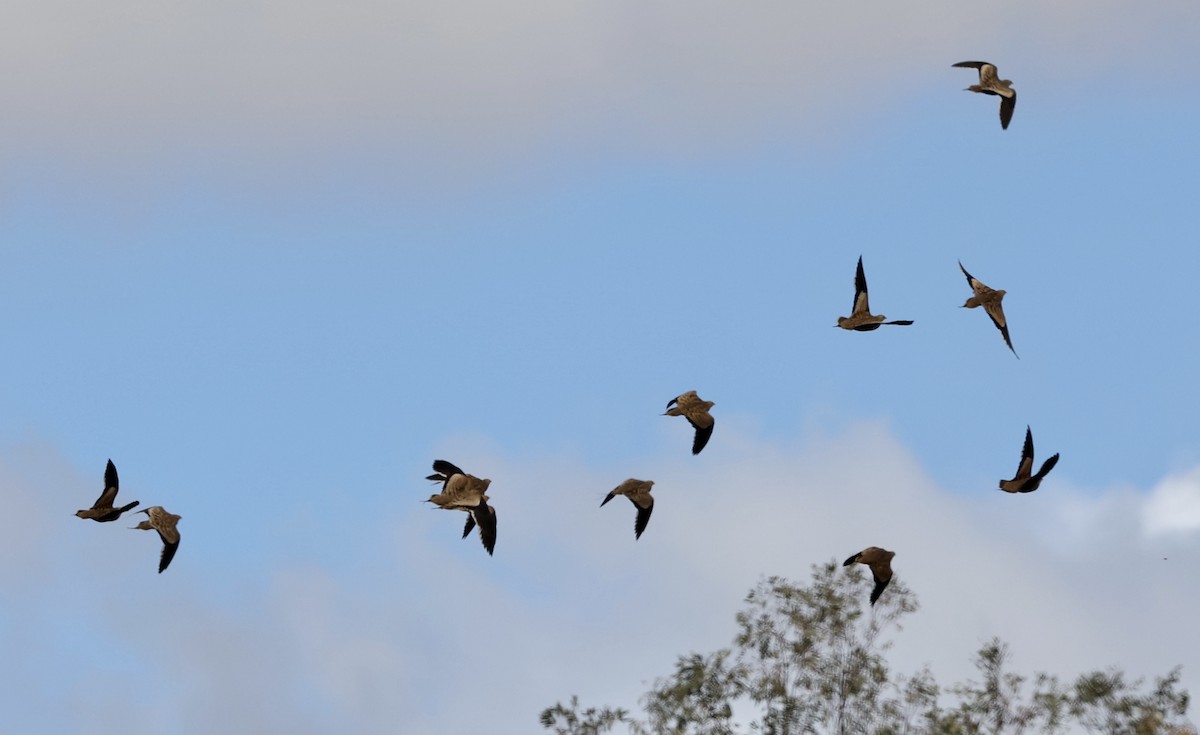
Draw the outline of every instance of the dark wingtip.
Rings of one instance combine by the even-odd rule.
[[[843,562],[842,566],[849,566],[857,561],[861,553],[861,552],[853,555],[847,559]]]
[[[465,474],[462,470],[453,464],[445,460],[438,459],[433,462],[432,467],[435,471],[443,475],[449,476],[455,474]]]

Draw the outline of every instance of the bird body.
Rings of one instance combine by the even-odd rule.
[[[1034,447],[1030,427],[1027,426],[1027,432],[1018,469],[1015,477],[1010,480],[1000,480],[999,489],[1009,493],[1027,493],[1037,490],[1045,476],[1052,470],[1059,460],[1059,454],[1055,454],[1046,460],[1036,474],[1031,474],[1034,457]]]
[[[890,582],[892,577],[891,560],[895,556],[895,552],[872,546],[865,549],[846,559],[842,566],[848,566],[854,563],[866,564],[871,570],[875,585],[870,596],[870,605],[874,605]]]
[[[139,501],[134,501],[124,506],[117,508],[113,506],[119,487],[118,475],[114,464],[110,459],[107,464],[105,474],[105,488],[90,509],[77,511],[76,516],[81,518],[90,519],[100,522],[108,522],[116,520],[125,512],[139,505]]]
[[[436,473],[426,477],[430,480],[442,483],[442,492],[431,496],[428,501],[443,509],[464,511],[469,514],[461,537],[465,539],[478,524],[481,541],[489,555],[493,554],[497,533],[496,510],[486,502],[491,498],[485,493],[491,483],[491,479],[482,479],[466,473],[448,461],[436,459],[432,466]]]
[[[654,501],[651,492],[654,481],[643,481],[631,478],[626,480],[608,494],[602,502],[601,507],[620,494],[628,498],[638,510],[635,520],[635,540],[640,538],[648,524],[653,508]]]
[[[1007,129],[1010,122],[1015,108],[1016,94],[1011,81],[999,79],[997,67],[991,63],[980,61],[964,61],[952,65],[955,67],[974,68],[978,70],[979,76],[979,84],[972,85],[964,90],[1001,97],[1000,106],[1000,117],[1002,129]]]
[[[847,330],[860,331],[874,331],[884,324],[895,325],[911,325],[914,321],[906,320],[885,321],[886,317],[882,315],[874,315],[870,314],[868,291],[861,254],[856,268],[855,287],[855,295],[851,315],[847,317],[838,317],[836,326]]]
[[[1015,356],[1019,358],[1011,341],[1002,307],[1002,301],[1007,291],[992,289],[972,276],[962,265],[960,260],[959,265],[973,291],[973,296],[965,301],[963,308],[974,308],[982,306],[993,323],[1001,333],[1007,345]]]
[[[164,545],[162,550],[158,572],[162,573],[171,562],[177,550],[180,540],[180,535],[177,529],[177,524],[182,516],[169,513],[162,506],[153,506],[138,512],[148,514],[148,520],[141,521],[134,529],[139,530],[153,530],[157,531]]]
[[[706,446],[712,434],[715,422],[709,411],[716,403],[700,399],[696,391],[692,390],[678,396],[669,401],[664,415],[671,416],[684,416],[695,430],[692,453],[696,456]]]

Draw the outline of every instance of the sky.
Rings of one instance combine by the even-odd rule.
[[[540,709],[570,698],[628,708],[683,654],[730,645],[743,595],[766,574],[806,581],[812,566],[876,544],[896,551],[894,570],[921,599],[890,653],[899,674],[928,665],[945,685],[972,676],[971,654],[994,635],[1011,644],[1015,670],[1063,676],[1114,666],[1148,680],[1183,665],[1183,686],[1200,694],[1194,567],[1200,559],[1200,424],[1195,420],[1199,363],[1187,279],[1200,265],[1195,239],[1200,106],[1191,72],[1200,6],[1179,0],[1138,7],[1122,2],[907,3],[517,2],[60,2],[0,6],[0,338],[5,346],[0,397],[0,482],[10,524],[0,543],[0,730],[91,734],[536,732]],[[437,457],[487,479],[500,526],[494,558],[460,534],[462,518],[423,504]],[[121,499],[181,514],[179,553],[160,576],[156,535],[74,518],[98,496],[109,457],[121,473]],[[830,329],[850,308],[858,256],[863,256],[874,312],[916,323],[862,334]],[[1020,94],[1010,129],[1000,130],[995,98],[963,92],[976,76],[955,61],[992,61]],[[668,400],[689,389],[714,402],[715,434],[698,457],[685,420],[660,416]],[[1011,497],[995,487],[1014,473],[1028,424],[1039,457],[1062,456],[1037,493]],[[1002,290],[1016,359],[981,310],[960,309],[970,292],[957,264]],[[599,502],[626,477],[655,480],[656,512],[635,543],[632,506]]]

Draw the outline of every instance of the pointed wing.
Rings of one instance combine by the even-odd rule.
[[[119,483],[117,471],[113,463],[110,458],[107,463],[105,474],[105,488],[113,488],[114,494],[119,486]]]
[[[870,604],[873,606],[877,601],[890,582],[891,578],[890,567],[887,571],[886,576],[881,575],[872,564],[871,569],[875,584],[870,596]]]
[[[965,276],[969,285],[972,289],[973,293],[977,296],[990,289],[980,281],[971,275],[959,261],[958,263],[962,272]]]
[[[482,502],[480,506],[470,511],[471,515],[479,527],[481,541],[489,556],[493,554],[497,536],[497,522],[495,508]]]
[[[985,311],[996,327],[1001,333],[1007,345],[1014,354],[1019,358],[1011,341],[1001,303],[998,301],[984,304]]]
[[[637,515],[635,521],[635,540],[640,538],[647,526],[653,510],[653,498],[647,494],[645,497],[649,504],[644,507],[631,497],[630,499],[637,509]]]
[[[107,464],[105,474],[105,488],[92,507],[92,509],[107,509],[112,508],[119,488],[119,482],[117,472],[114,465],[110,459]]]
[[[855,282],[855,297],[851,314],[851,317],[857,316],[861,314],[869,314],[868,289],[862,262],[861,254],[857,264]]]
[[[968,68],[973,68],[978,69],[981,85],[985,85],[989,81],[995,81],[997,78],[997,68],[991,63],[984,61],[962,61],[952,65],[953,67]]]
[[[439,459],[434,461],[432,466],[435,471],[436,472],[447,477],[457,474],[465,474],[462,470],[448,461]]]
[[[858,561],[862,554],[862,552],[858,552],[845,560],[843,563],[843,566],[849,566],[854,563]]]
[[[1032,471],[1032,466],[1034,454],[1034,448],[1031,431],[1030,427],[1027,426],[1027,432],[1018,469],[1017,474],[1014,480],[1028,478]]]
[[[1016,102],[1016,91],[1008,88],[1007,93],[999,92],[1001,96],[1000,110],[999,111],[1002,129],[1007,129],[1012,118]]]
[[[1056,454],[1047,459],[1043,464],[1035,477],[1039,481],[1047,475],[1056,465],[1059,459],[1059,454]]]
[[[175,555],[179,545],[178,539],[173,543],[165,543],[161,554],[158,572],[161,574],[169,565]]]
[[[692,451],[694,455],[698,455],[708,442],[712,435],[715,424],[715,420],[710,421],[707,426],[702,426],[688,417],[688,421],[696,429]]]

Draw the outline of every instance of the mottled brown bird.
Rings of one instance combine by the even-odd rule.
[[[139,505],[139,501],[134,501],[122,507],[114,508],[113,504],[118,492],[119,484],[117,471],[111,459],[107,463],[105,474],[105,488],[90,509],[77,511],[76,516],[81,518],[90,519],[100,522],[107,522],[116,520],[125,512]]]
[[[953,64],[954,67],[973,68],[977,69],[979,74],[979,84],[972,85],[964,90],[1001,97],[999,111],[1002,128],[1006,130],[1012,118],[1016,102],[1016,92],[1011,87],[1011,80],[999,80],[997,67],[991,63],[980,61],[965,61]]]
[[[867,283],[864,272],[861,254],[857,265],[855,281],[855,295],[851,315],[847,317],[838,317],[836,326],[847,330],[862,331],[874,331],[884,324],[893,325],[911,325],[914,321],[906,320],[885,321],[886,317],[882,315],[874,315],[870,314]]]
[[[433,464],[434,474],[427,476],[429,480],[442,483],[442,493],[431,495],[428,501],[443,509],[464,511],[469,514],[461,537],[465,539],[478,524],[480,532],[480,539],[489,556],[493,554],[497,533],[496,510],[486,502],[491,498],[485,493],[491,483],[491,479],[481,479],[463,472],[460,468],[445,460],[435,460]]]
[[[871,570],[875,584],[870,597],[870,605],[874,605],[890,582],[892,577],[891,559],[895,556],[895,552],[872,546],[865,549],[846,559],[842,566],[848,566],[854,563],[861,563],[867,565]]]
[[[974,308],[982,306],[993,323],[1001,333],[1007,345],[1016,357],[1020,358],[1012,344],[1002,306],[1002,301],[1007,291],[993,289],[972,276],[959,261],[960,268],[973,291],[973,296],[965,301],[963,308]]]
[[[716,403],[700,399],[696,391],[692,390],[670,400],[667,405],[667,411],[662,415],[673,416],[684,416],[695,430],[692,452],[695,456],[706,446],[712,434],[715,422],[709,411]]]
[[[153,506],[138,512],[147,514],[149,519],[139,523],[134,529],[139,530],[153,530],[157,531],[164,545],[160,558],[158,572],[162,573],[168,566],[176,553],[180,540],[180,535],[177,529],[177,524],[181,517],[170,513],[160,506]]]
[[[635,533],[635,540],[640,538],[647,526],[653,510],[654,501],[651,492],[654,481],[643,481],[631,478],[625,481],[609,493],[601,503],[601,508],[615,497],[619,495],[624,495],[633,503],[637,510],[634,529]]]
[[[1046,460],[1036,474],[1031,475],[1034,458],[1034,448],[1031,431],[1027,425],[1027,432],[1017,473],[1012,480],[999,480],[999,489],[1011,493],[1027,493],[1037,490],[1043,479],[1055,466],[1059,459],[1059,454],[1055,454]]]

